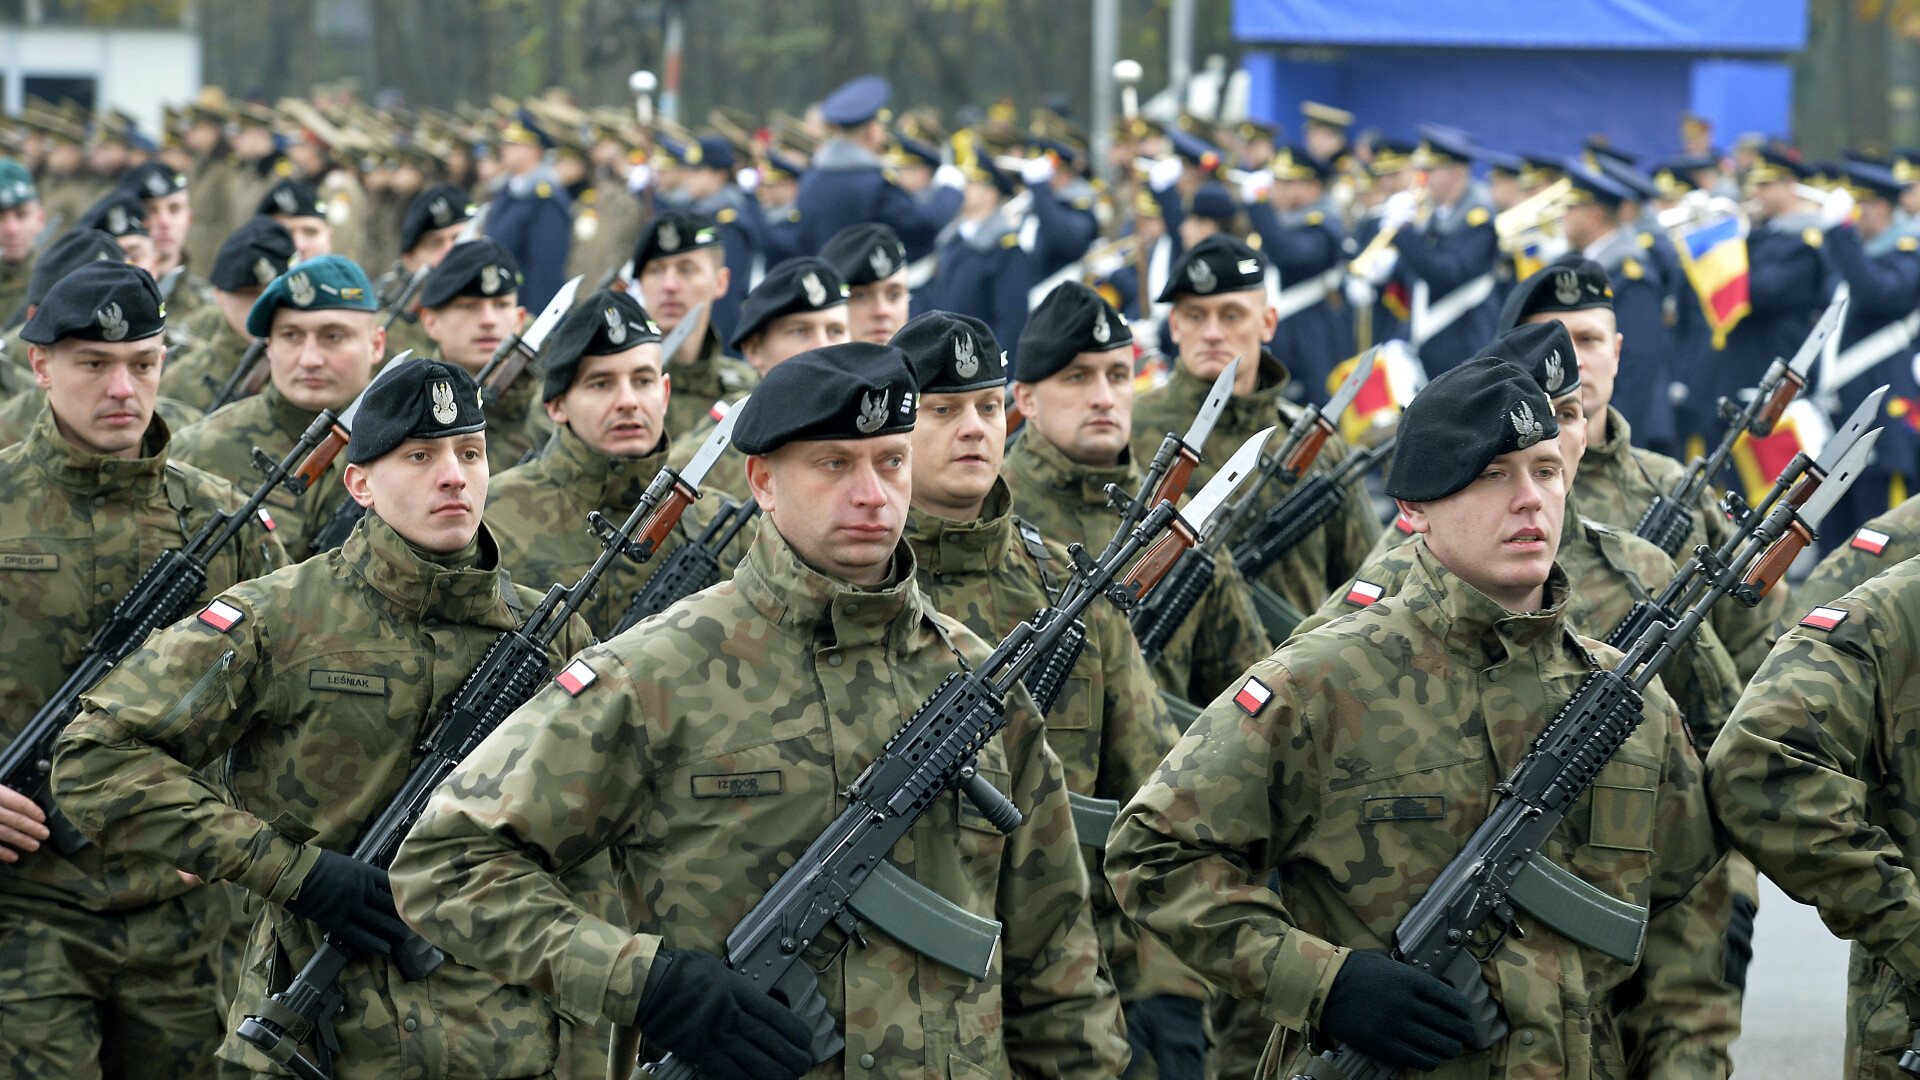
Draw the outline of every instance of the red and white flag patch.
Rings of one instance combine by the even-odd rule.
[[[1379,601],[1384,593],[1384,586],[1362,580],[1356,578],[1345,598],[1347,602],[1360,607],[1365,607]]]
[[[576,660],[572,662],[557,676],[555,681],[572,696],[577,696],[585,689],[597,680],[597,672],[583,660]]]
[[[271,531],[275,530],[276,525],[271,515],[263,504],[256,511],[257,517],[267,530]]]
[[[1888,534],[1868,528],[1862,527],[1856,533],[1850,543],[1851,547],[1876,555],[1881,554],[1891,538]]]
[[[1843,609],[1822,606],[1814,608],[1800,620],[1799,625],[1812,627],[1824,630],[1832,630],[1846,619],[1850,613]]]
[[[198,615],[198,620],[223,632],[230,629],[244,619],[245,613],[239,609],[223,601],[215,600]]]
[[[722,400],[716,400],[709,410],[709,417],[716,422],[724,420],[733,407],[732,403]]]
[[[1394,527],[1403,533],[1411,535],[1414,531],[1411,523],[1404,513],[1401,513],[1396,515],[1393,523]]]
[[[1256,715],[1272,697],[1272,690],[1256,678],[1250,676],[1234,698],[1234,703],[1249,715]]]

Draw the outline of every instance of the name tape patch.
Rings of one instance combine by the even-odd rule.
[[[1442,820],[1445,816],[1445,797],[1441,795],[1397,795],[1369,797],[1362,801],[1362,821],[1366,823],[1397,821]]]
[[[783,774],[779,769],[753,772],[698,775],[691,777],[691,793],[693,798],[721,798],[754,797],[780,794],[783,790]]]
[[[1384,586],[1362,580],[1356,579],[1346,596],[1346,601],[1356,606],[1364,607],[1379,601],[1384,593]]]
[[[1814,608],[1800,620],[1799,625],[1812,627],[1824,630],[1832,630],[1848,618],[1850,613],[1843,609],[1822,606]]]
[[[228,631],[246,616],[241,610],[223,601],[215,600],[197,616],[199,621],[223,632]]]
[[[378,696],[384,696],[387,691],[387,679],[381,676],[330,670],[314,670],[309,672],[309,689]]]
[[[1868,528],[1862,527],[1856,533],[1850,543],[1851,547],[1876,555],[1881,554],[1890,540],[1890,535]]]
[[[0,552],[0,569],[27,571],[53,571],[59,568],[59,556],[55,553]]]
[[[1272,697],[1272,690],[1256,678],[1250,676],[1234,698],[1234,703],[1250,716],[1258,713]]]
[[[555,681],[572,696],[577,696],[585,689],[597,680],[597,672],[583,660],[576,660],[571,663],[556,677]]]

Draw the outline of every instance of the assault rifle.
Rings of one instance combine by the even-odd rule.
[[[1249,474],[1272,428],[1251,437],[1179,514],[1169,499],[1159,501],[1097,561],[1078,542],[1069,547],[1076,577],[1072,595],[1042,627],[1031,621],[1020,622],[978,669],[950,673],[846,791],[847,806],[726,937],[724,962],[791,1008],[812,1026],[814,1061],[825,1061],[845,1047],[818,986],[818,976],[858,934],[861,919],[881,925],[908,946],[980,979],[989,971],[998,926],[960,909],[913,881],[886,861],[890,851],[941,794],[956,787],[997,829],[1009,834],[1024,822],[1022,811],[978,772],[973,759],[1005,724],[1004,699],[1028,668],[1054,649],[1090,603],[1102,595],[1128,606],[1155,583],[1208,525],[1228,494]],[[912,931],[887,924],[872,913],[903,896],[949,913],[948,940],[956,926],[987,931],[973,936],[980,947],[962,951],[936,940],[916,941]],[[670,1055],[647,1069],[656,1080],[694,1080],[696,1068]],[[843,932],[838,946],[816,947],[829,926]],[[616,1046],[616,1054],[629,1058],[629,1046]],[[1123,578],[1118,571],[1140,554]]]
[[[207,412],[212,412],[235,400],[259,393],[264,387],[271,372],[265,354],[267,344],[265,338],[255,338],[248,345],[225,384],[219,390]]]
[[[423,759],[352,849],[351,857],[384,870],[438,786],[465,756],[540,688],[550,674],[546,649],[590,595],[616,556],[646,562],[699,493],[700,483],[731,437],[731,418],[711,432],[684,474],[665,467],[656,475],[625,522],[616,528],[595,510],[587,518],[604,550],[574,586],[553,585],[521,628],[501,634],[431,724]],[[332,1054],[338,1047],[330,1020],[346,999],[337,979],[357,953],[330,934],[285,990],[269,997],[239,1025],[238,1035],[303,1080],[330,1080]],[[427,977],[444,958],[437,948],[413,934],[407,944],[394,950],[394,964],[409,982]],[[304,1057],[300,1044],[314,1037],[317,1061]]]
[[[394,324],[407,310],[422,289],[435,266],[430,263],[424,263],[405,279],[403,287],[398,290],[396,295],[382,298],[382,306],[387,310],[380,326],[384,330],[390,330]]]
[[[1634,529],[1634,534],[1659,546],[1670,556],[1677,556],[1694,525],[1692,506],[1702,492],[1722,470],[1739,436],[1745,431],[1757,438],[1769,435],[1791,401],[1806,384],[1807,373],[1827,342],[1844,320],[1849,301],[1844,295],[1834,299],[1790,363],[1777,358],[1764,374],[1752,398],[1743,409],[1724,397],[1717,403],[1722,418],[1729,426],[1712,454],[1695,458],[1670,493],[1656,496]]]
[[[1480,971],[1480,959],[1517,925],[1517,910],[1525,910],[1553,931],[1628,964],[1638,963],[1645,930],[1646,910],[1599,890],[1548,860],[1539,849],[1642,720],[1642,692],[1707,616],[1715,602],[1731,592],[1752,605],[1774,585],[1866,463],[1878,431],[1859,439],[1824,479],[1807,474],[1793,494],[1776,501],[1729,560],[1701,544],[1690,561],[1688,589],[1677,622],[1654,621],[1613,669],[1591,672],[1496,791],[1500,800],[1394,931],[1394,958],[1439,978],[1463,993],[1474,1006],[1474,1050],[1493,1046],[1509,1029]],[[1316,1057],[1295,1080],[1391,1080],[1396,1068],[1349,1044]]]

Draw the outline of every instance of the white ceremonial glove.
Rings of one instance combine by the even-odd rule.
[[[1383,208],[1381,226],[1382,232],[1391,232],[1412,222],[1418,211],[1418,199],[1412,191],[1402,191],[1389,196]]]
[[[1185,164],[1176,156],[1163,159],[1155,163],[1149,171],[1148,180],[1153,192],[1163,192],[1175,185],[1184,173]]]
[[[1247,175],[1240,183],[1240,198],[1243,203],[1250,206],[1266,201],[1275,180],[1270,172],[1264,169]]]
[[[1857,202],[1845,188],[1838,188],[1827,194],[1822,203],[1820,213],[1820,221],[1823,229],[1847,223],[1851,218]]]
[[[650,185],[652,177],[652,171],[649,165],[642,163],[632,167],[627,176],[626,182],[629,191],[636,194],[643,191]]]
[[[1023,182],[1028,185],[1043,185],[1051,180],[1056,170],[1051,154],[1044,154],[1029,160],[1022,166],[1021,175]]]
[[[933,183],[937,186],[949,188],[956,190],[964,190],[968,184],[965,174],[958,168],[951,164],[943,164],[934,172]]]

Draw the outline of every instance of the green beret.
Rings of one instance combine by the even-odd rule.
[[[341,309],[375,312],[379,308],[371,283],[363,269],[356,263],[342,256],[330,254],[303,261],[268,285],[252,306],[247,317],[247,332],[256,338],[264,338],[270,333],[274,312],[282,306],[302,310]]]
[[[0,210],[9,210],[38,199],[37,187],[29,171],[17,160],[9,158],[0,161]]]

